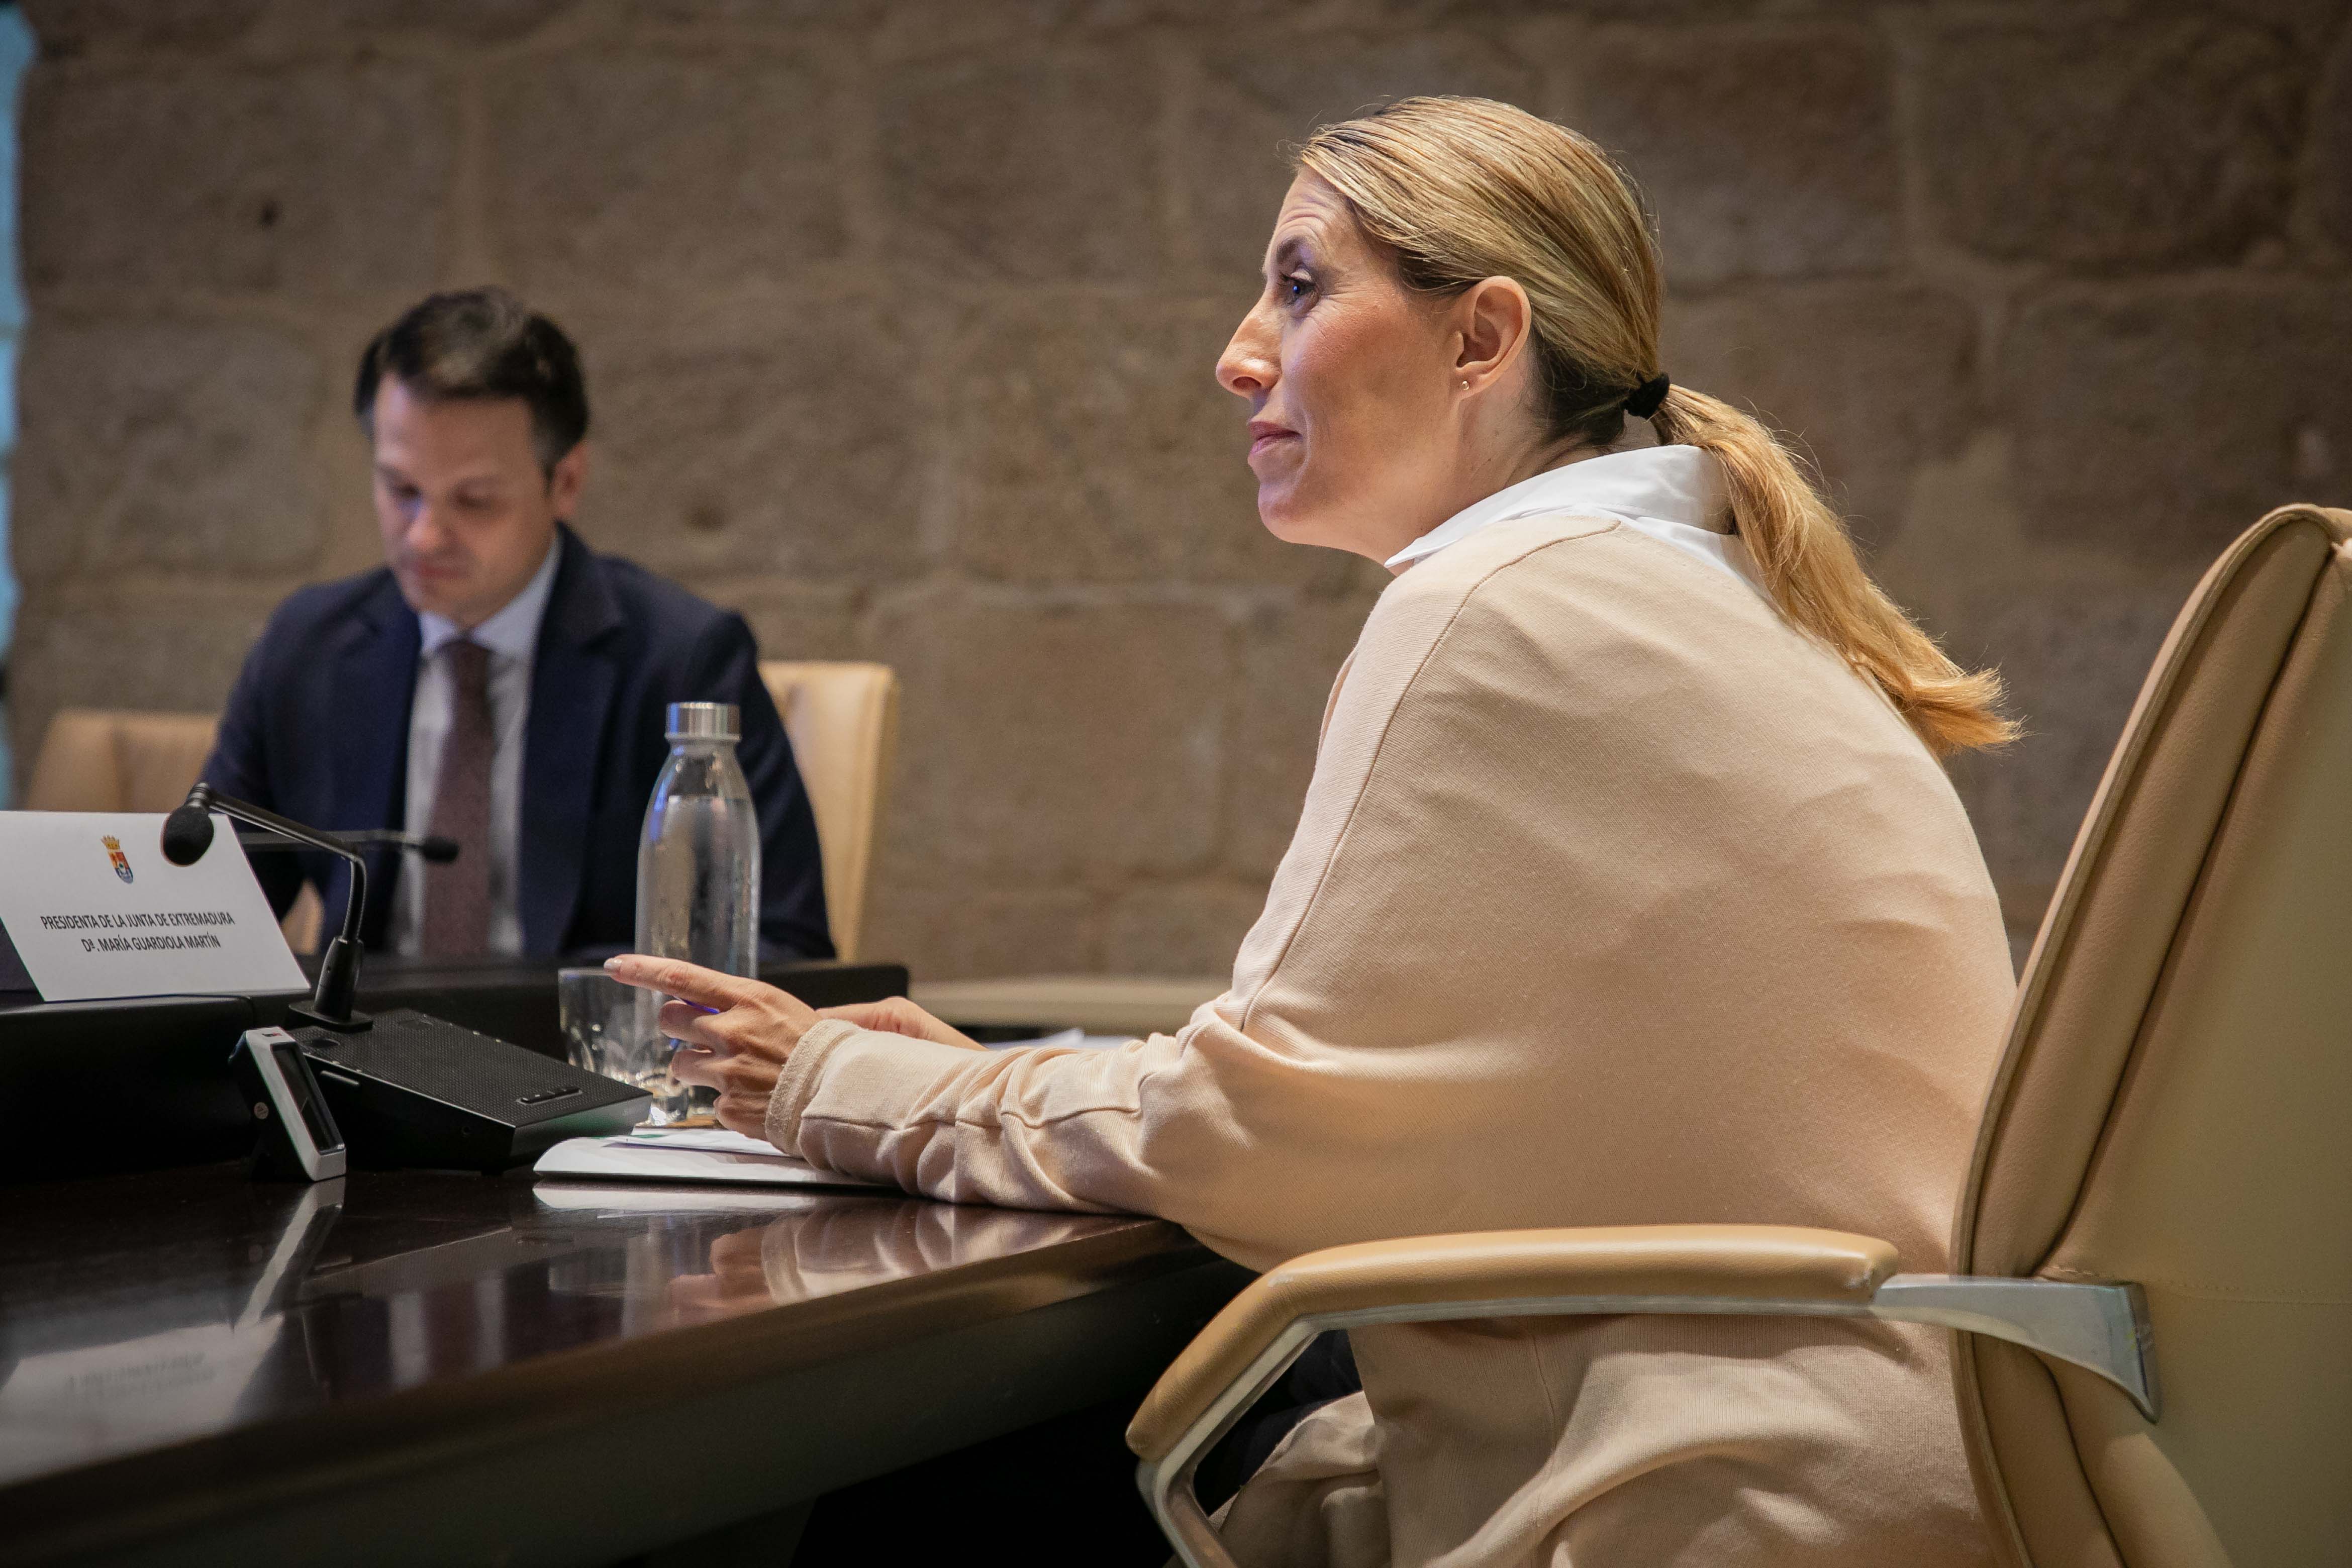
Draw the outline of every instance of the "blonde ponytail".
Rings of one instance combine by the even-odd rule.
[[[1991,670],[1965,671],[1950,658],[1869,577],[1843,525],[1790,453],[1759,420],[1717,398],[1675,385],[1652,419],[1661,441],[1693,445],[1716,456],[1725,478],[1734,522],[1775,602],[1791,623],[1826,646],[1878,687],[1937,755],[2002,744],[2015,738],[2015,726],[1994,710],[2001,693],[2000,679]]]
[[[1298,153],[1298,165],[1347,197],[1365,231],[1389,248],[1408,288],[1454,295],[1491,276],[1510,276],[1525,289],[1533,307],[1534,354],[1549,437],[1603,447],[1622,435],[1627,403],[1655,377],[1663,283],[1655,244],[1629,181],[1596,145],[1574,132],[1502,103],[1466,98],[1414,98],[1318,132]],[[1757,419],[1713,397],[1675,384],[1650,417],[1661,442],[1696,445],[1719,459],[1734,521],[1783,616],[1875,684],[1936,755],[2005,743],[2015,727],[1996,711],[2001,683],[1992,670],[1963,671],[1870,580],[1843,525],[1790,452]]]

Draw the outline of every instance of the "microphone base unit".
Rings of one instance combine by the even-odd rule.
[[[403,1008],[381,1012],[363,1033],[289,1018],[288,1030],[301,1046],[356,1168],[472,1169],[492,1173],[530,1161],[566,1139],[625,1133],[644,1120],[652,1100],[646,1092],[420,1012]]]
[[[373,1017],[354,1011],[367,861],[347,840],[218,793],[200,780],[163,826],[161,851],[173,865],[192,865],[207,851],[215,836],[212,813],[345,859],[351,869],[342,929],[326,948],[310,997],[287,1009],[287,1029],[268,1034],[257,1056],[250,1037],[237,1061],[258,1121],[284,1124],[288,1111],[322,1110],[319,1140],[341,1128],[348,1164],[363,1168],[468,1168],[492,1173],[523,1163],[566,1139],[627,1132],[651,1106],[649,1093],[411,1009],[391,1009]],[[320,1160],[272,1153],[263,1163],[318,1179]],[[427,839],[414,845],[428,862],[453,859],[457,847],[446,839]],[[318,1087],[314,1102],[298,1104],[307,1079]]]

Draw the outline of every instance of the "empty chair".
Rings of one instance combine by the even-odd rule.
[[[218,723],[215,716],[194,713],[68,708],[53,715],[36,763],[24,807],[37,810],[168,812],[184,802],[212,749]],[[313,952],[317,946],[322,909],[315,889],[306,884],[280,922],[289,944],[297,952]]]
[[[856,957],[880,817],[895,752],[899,681],[891,668],[877,663],[768,661],[759,668],[783,721],[802,779],[810,795],[820,841],[829,922],[837,955],[845,961]]]
[[[210,714],[66,708],[53,715],[37,758],[24,805],[32,810],[163,812],[179,805],[194,783],[213,745],[217,721]]]
[[[2294,506],[2270,514],[2229,548],[2197,587],[2158,657],[2084,826],[2023,977],[1955,1230],[1955,1277],[1905,1276],[1889,1245],[1869,1237],[1776,1226],[1655,1226],[1428,1237],[1335,1248],[1285,1263],[1236,1297],[1165,1374],[1129,1427],[1146,1495],[1183,1560],[1198,1567],[1228,1560],[1190,1490],[1198,1458],[1319,1330],[1378,1322],[1596,1312],[1853,1315],[1945,1324],[1964,1331],[1955,1374],[1959,1419],[1990,1532],[2005,1561],[2035,1568],[2294,1568],[2344,1561],[2352,1514],[2352,1164],[2341,1153],[2352,1093],[2352,513]]]

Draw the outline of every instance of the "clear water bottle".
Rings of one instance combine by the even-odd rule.
[[[667,731],[672,752],[655,785],[645,817],[637,871],[636,951],[651,955],[676,958],[731,974],[757,975],[761,838],[754,803],[735,753],[740,713],[732,703],[689,702],[668,705]],[[667,1122],[711,1110],[716,1091],[667,1082],[668,1094],[656,1086],[653,1121]]]

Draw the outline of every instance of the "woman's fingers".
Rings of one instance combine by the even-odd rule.
[[[715,1020],[725,1016],[691,1003],[673,1000],[663,1003],[657,1013],[657,1026],[664,1037],[716,1050],[731,1048],[711,1026]]]
[[[625,984],[668,994],[657,1013],[657,1026],[665,1036],[682,1043],[671,1058],[671,1075],[680,1082],[719,1090],[715,1114],[722,1127],[760,1137],[781,1066],[818,1015],[792,994],[755,980],[726,974],[684,962],[630,953],[606,961],[605,970]]]
[[[748,1094],[764,1097],[772,1093],[781,1069],[782,1057],[768,1055],[753,1049],[731,1052],[684,1047],[672,1059],[682,1067],[678,1075],[719,1090],[723,1094]]]
[[[862,1028],[893,1033],[967,1048],[982,1049],[977,1043],[904,997],[892,997],[880,1002],[850,1005],[818,1010],[817,1017],[845,1020]]]
[[[715,1050],[688,1044],[683,1046],[671,1056],[671,1072],[682,1081],[716,1089],[724,1093],[751,1094],[764,1097],[772,1093],[781,1068],[782,1055],[769,1055],[755,1049],[734,1051],[724,1049]]]
[[[765,1138],[765,1120],[770,1100],[769,1092],[754,1094],[730,1092],[722,1093],[714,1108],[715,1118],[722,1127],[753,1137]]]
[[[784,994],[757,980],[730,975],[678,960],[655,958],[640,954],[624,954],[605,961],[604,969],[616,979],[633,986],[657,991],[710,1008],[723,1010],[766,996]]]
[[[672,1054],[669,1069],[672,1077],[681,1083],[718,1089],[717,1067],[721,1058],[715,1053],[698,1047],[686,1046]]]
[[[782,1058],[817,1015],[802,1001],[781,989],[752,979],[730,975],[684,962],[627,953],[606,961],[606,971],[625,984],[669,994],[658,1012],[657,1024],[667,1037],[720,1051],[765,1050]]]

